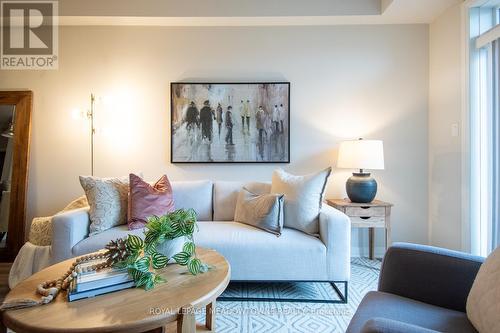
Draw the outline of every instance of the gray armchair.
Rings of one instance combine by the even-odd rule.
[[[383,262],[379,282],[378,291],[369,292],[363,299],[347,329],[346,333],[419,333],[442,332],[477,332],[467,318],[465,311],[468,294],[484,258],[470,255],[464,253],[427,246],[398,243],[388,249]]]

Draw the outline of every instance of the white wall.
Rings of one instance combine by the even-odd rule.
[[[152,27],[60,27],[59,71],[5,71],[0,73],[0,89],[26,88],[35,91],[28,205],[28,216],[52,214],[82,192],[76,176],[89,173],[88,129],[84,121],[71,119],[72,108],[88,108],[90,91],[115,102],[102,102],[98,122],[96,174],[100,176],[116,176],[139,170],[150,180],[165,172],[172,179],[224,179],[269,180],[273,169],[279,166],[298,174],[313,172],[335,163],[337,145],[341,139],[361,137],[383,139],[385,144],[386,170],[373,173],[379,183],[379,198],[393,203],[393,240],[427,243],[428,231],[427,214],[428,176],[428,25],[382,25],[378,26],[186,28]],[[177,80],[285,80],[291,82],[291,165],[172,165],[169,161],[169,83]],[[328,197],[342,197],[349,171],[335,170],[327,189]],[[366,235],[359,239],[355,231],[353,245],[366,244]],[[105,105],[115,105],[114,111]]]
[[[462,103],[461,84],[461,57],[462,53],[461,44],[461,8],[459,4],[450,8],[430,25],[430,81],[429,128],[429,242],[433,245],[460,250],[461,248],[461,136],[452,136],[451,128],[454,123],[460,127]]]

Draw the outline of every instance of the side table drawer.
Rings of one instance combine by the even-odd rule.
[[[381,228],[385,227],[385,217],[381,216],[364,217],[358,216],[349,216],[351,221],[351,226],[354,227],[381,227]]]
[[[351,216],[358,216],[367,217],[365,216],[374,217],[384,217],[386,212],[385,211],[385,207],[369,207],[358,206],[354,207],[346,207],[345,210],[346,215]]]

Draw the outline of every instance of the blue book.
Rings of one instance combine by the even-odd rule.
[[[96,289],[89,290],[81,292],[76,292],[74,280],[73,279],[72,285],[68,293],[68,301],[70,302],[82,299],[95,297],[96,296],[125,289],[131,288],[135,286],[135,282],[133,281],[108,286]]]

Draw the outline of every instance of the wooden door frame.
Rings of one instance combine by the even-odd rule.
[[[33,91],[0,91],[0,104],[5,105],[15,105],[14,133],[12,171],[9,219],[9,223],[7,237],[7,247],[0,249],[0,262],[8,262],[13,260],[21,248],[25,241],[26,225],[26,202],[28,183],[28,173],[30,150],[31,120],[31,116],[33,104]]]

